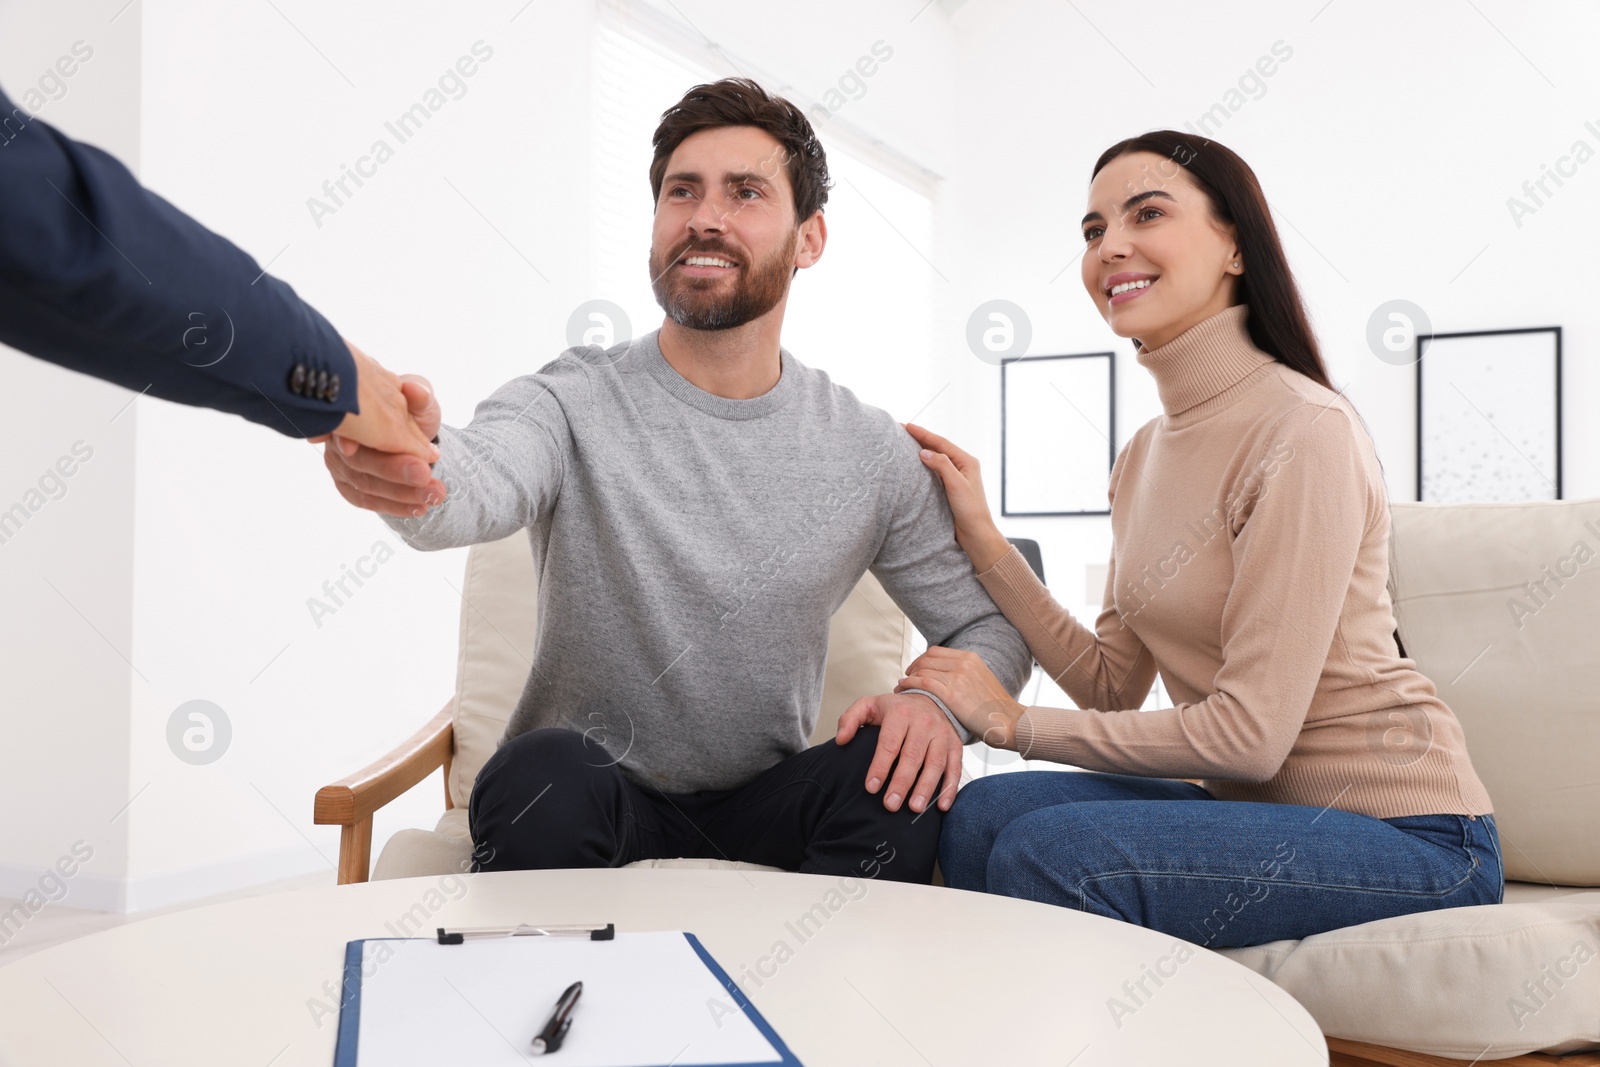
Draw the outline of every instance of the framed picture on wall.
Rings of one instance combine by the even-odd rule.
[[[1001,361],[1001,515],[1006,516],[1106,515],[1109,474],[1115,459],[1115,378],[1112,352],[1026,357]]]
[[[1561,327],[1417,335],[1417,500],[1444,503],[1552,500],[1562,498],[1561,403]]]

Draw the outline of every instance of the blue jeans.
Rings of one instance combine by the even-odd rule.
[[[1439,814],[1380,819],[1332,808],[1217,800],[1198,785],[1172,780],[1078,771],[1020,771],[987,776],[964,786],[945,818],[938,852],[946,886],[1051,903],[1145,926],[1213,949],[1291,939],[1402,914],[1502,901],[1505,881],[1494,817]]]

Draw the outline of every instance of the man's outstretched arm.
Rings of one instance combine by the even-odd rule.
[[[412,423],[396,377],[341,339],[337,331],[285,283],[265,273],[247,253],[149,191],[116,159],[97,148],[74,141],[15,105],[0,91],[0,332],[0,341],[38,358],[171,401],[232,412],[291,436],[313,438],[335,429],[360,442],[424,457],[433,454],[426,437]]]
[[[555,504],[570,456],[572,439],[561,397],[581,396],[587,382],[581,361],[574,357],[555,360],[537,373],[512,380],[478,404],[471,422],[462,428],[441,425],[438,407],[424,379],[408,377],[405,387],[419,425],[427,432],[436,432],[441,456],[432,471],[412,457],[391,455],[366,448],[341,447],[337,438],[324,450],[325,462],[339,492],[352,504],[377,512],[412,547],[428,551],[495,541],[534,523]]]

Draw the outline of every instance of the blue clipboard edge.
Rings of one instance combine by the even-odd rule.
[[[349,941],[346,945],[334,1063],[334,1067],[358,1067],[359,1018],[360,1014],[361,976],[366,940],[412,940],[435,941],[433,938],[378,938]],[[702,962],[729,994],[738,1008],[745,1013],[752,1023],[780,1056],[779,1067],[802,1067],[804,1066],[693,933],[683,932],[685,938]],[[766,1067],[766,1064],[750,1064],[742,1067]]]
[[[334,1063],[334,1067],[357,1067],[359,1030],[359,1017],[361,984],[361,969],[364,958],[364,939],[347,942],[341,988],[341,997]]]
[[[738,1007],[746,1014],[757,1029],[781,1056],[780,1064],[784,1067],[804,1067],[770,1025],[705,948],[693,933],[684,932],[684,936],[701,960],[728,992]]]

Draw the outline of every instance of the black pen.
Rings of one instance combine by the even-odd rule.
[[[560,997],[549,1019],[539,1034],[532,1041],[531,1046],[533,1054],[544,1054],[554,1052],[560,1048],[565,1035],[571,1024],[571,1013],[582,991],[582,982],[578,981],[571,984]]]

